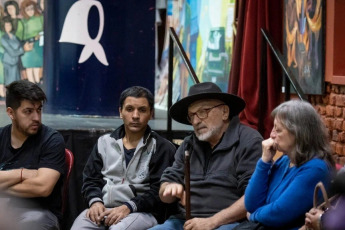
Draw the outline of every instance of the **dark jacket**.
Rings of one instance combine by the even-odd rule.
[[[238,116],[233,117],[227,130],[224,134],[220,142],[212,150],[208,142],[199,141],[194,133],[186,138],[182,144],[178,149],[175,156],[175,161],[173,165],[165,170],[162,176],[161,182],[176,182],[184,185],[184,153],[186,149],[190,149],[190,176],[191,198],[191,211],[192,217],[208,217],[231,205],[243,195],[249,180],[255,168],[256,163],[262,154],[262,137],[257,131],[247,126],[240,124]],[[180,206],[180,212],[184,214],[184,209]]]
[[[123,204],[129,205],[134,212],[145,212],[152,213],[159,222],[161,212],[158,208],[164,206],[159,197],[158,190],[159,192],[160,178],[162,173],[166,167],[171,166],[176,149],[173,144],[160,136],[148,127],[145,132],[144,136],[138,144],[133,157],[126,167],[126,163],[122,139],[125,134],[123,125],[110,134],[106,134],[100,137],[92,152],[84,169],[83,176],[83,180],[82,193],[89,206],[96,201],[102,201],[107,208],[117,207]]]

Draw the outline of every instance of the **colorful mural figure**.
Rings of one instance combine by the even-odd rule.
[[[285,25],[284,32],[284,51],[287,61],[288,66],[297,79],[305,94],[321,94],[323,91],[323,72],[324,68],[323,63],[323,57],[322,48],[324,42],[322,20],[324,1],[322,0],[284,0],[285,10],[284,21]]]
[[[7,16],[2,19],[1,27],[3,34],[1,38],[1,43],[4,50],[2,59],[3,67],[4,80],[4,84],[7,85],[14,81],[21,80],[20,72],[18,63],[21,55],[25,54],[20,42],[13,32],[13,27],[11,18]]]
[[[167,0],[167,13],[166,28],[173,27],[178,35],[183,46],[200,82],[210,81],[215,83],[225,92],[227,92],[231,64],[232,42],[232,27],[234,15],[234,10],[235,0]],[[165,41],[165,46],[161,61],[158,66],[156,81],[155,104],[156,108],[167,109],[167,100],[168,64],[169,35],[167,30]],[[174,102],[186,96],[189,88],[194,83],[187,70],[178,52],[174,48],[174,65],[173,76],[174,80],[173,91],[173,102]]]
[[[37,2],[30,0],[24,0],[21,4],[21,13],[23,17],[22,22],[23,20],[24,30],[23,37],[22,41],[24,42],[26,52],[24,54],[21,58],[23,66],[26,70],[26,73],[28,80],[35,83],[39,83],[42,77],[43,63],[43,16],[41,12],[39,12]]]
[[[43,56],[44,36],[43,27],[44,21],[43,17],[44,5],[44,0],[0,0],[0,42],[0,99],[5,98],[5,85],[9,84],[13,81],[19,79],[26,79],[34,83],[43,84]]]
[[[13,0],[9,0],[4,3],[4,9],[5,15],[10,17],[12,21],[13,29],[14,34],[15,34],[18,39],[23,40],[24,32],[24,26],[22,21],[20,18],[20,9],[17,1]]]

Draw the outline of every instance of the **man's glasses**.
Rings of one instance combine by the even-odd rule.
[[[201,119],[205,119],[207,118],[209,113],[212,109],[220,106],[224,105],[226,104],[221,104],[214,106],[210,108],[205,109],[201,109],[197,111],[194,113],[188,113],[187,118],[187,119],[191,124],[195,115],[200,119],[203,120]]]

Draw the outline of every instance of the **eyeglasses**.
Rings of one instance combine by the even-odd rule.
[[[200,119],[203,120],[201,119],[206,119],[208,117],[208,113],[213,109],[220,106],[224,105],[226,104],[221,104],[214,106],[210,108],[205,109],[201,109],[197,111],[194,113],[188,113],[187,118],[187,119],[191,124],[195,115]]]

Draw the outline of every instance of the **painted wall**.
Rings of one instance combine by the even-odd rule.
[[[210,81],[215,83],[221,88],[223,92],[227,92],[231,62],[233,34],[232,28],[234,16],[234,12],[235,0],[167,0],[167,13],[166,28],[173,27],[177,34],[193,67],[200,82]],[[162,59],[158,64],[158,68],[156,80],[155,103],[156,108],[166,109],[167,105],[168,60],[169,40],[168,30],[167,29],[165,40],[165,49],[163,50]],[[187,95],[189,87],[194,84],[178,52],[174,48],[173,87],[173,103]]]
[[[44,0],[0,0],[0,100],[4,100],[5,96],[5,86],[17,80],[24,79],[41,85],[43,81],[43,59],[44,37],[43,25],[44,25]]]
[[[45,107],[45,112],[63,114],[90,115],[111,116],[118,115],[118,101],[120,93],[126,88],[135,85],[145,86],[153,92],[154,88],[154,42],[155,0],[140,1],[130,0],[84,0],[74,1],[70,0],[56,1],[47,1],[46,9],[44,64],[44,74],[45,78],[44,87],[48,97],[48,101]]]

